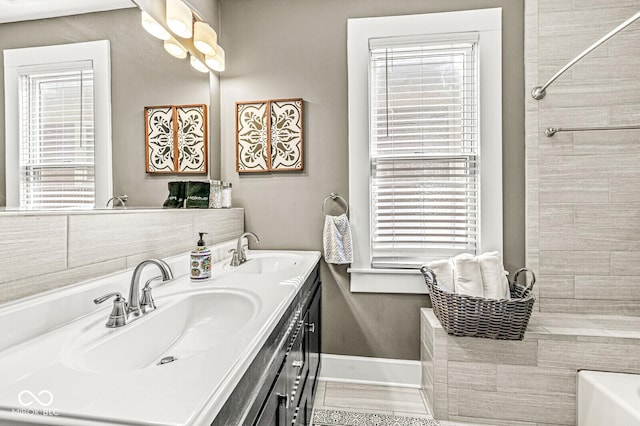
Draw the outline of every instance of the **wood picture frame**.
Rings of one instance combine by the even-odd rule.
[[[144,108],[145,125],[145,142],[146,172],[150,174],[208,174],[208,121],[207,104],[193,104],[191,105],[176,105],[154,106]]]
[[[236,172],[241,173],[291,171],[303,171],[303,98],[297,98],[268,100],[236,102],[235,107],[236,137]]]

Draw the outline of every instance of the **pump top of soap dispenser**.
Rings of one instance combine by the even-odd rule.
[[[192,253],[209,253],[209,249],[205,246],[205,242],[203,238],[203,236],[207,234],[206,232],[199,232],[199,240],[197,241],[197,245],[193,251]]]

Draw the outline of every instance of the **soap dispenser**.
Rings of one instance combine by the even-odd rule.
[[[200,237],[197,243],[197,247],[190,253],[190,274],[192,280],[204,280],[211,277],[211,252],[205,245],[203,238],[204,232],[199,232]]]

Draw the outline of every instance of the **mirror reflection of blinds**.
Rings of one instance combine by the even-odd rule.
[[[370,46],[370,142],[371,176],[371,251],[373,268],[416,268],[430,260],[448,257],[461,253],[475,253],[478,246],[479,185],[478,96],[477,44],[475,40],[464,41],[455,40],[447,42],[410,43],[405,45]]]
[[[30,209],[93,207],[95,203],[94,110],[93,72],[91,60],[69,64],[23,68],[19,70],[20,80],[19,104],[20,108],[19,152],[20,170],[20,207]]]

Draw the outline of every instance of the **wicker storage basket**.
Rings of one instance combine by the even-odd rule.
[[[511,299],[494,300],[447,292],[439,287],[437,281],[435,273],[430,268],[423,266],[421,270],[429,290],[434,312],[444,329],[449,335],[478,337],[507,340],[522,340],[530,318],[535,299],[532,290],[535,280],[535,273],[525,268],[521,268],[515,273],[513,281],[510,285]],[[532,276],[526,287],[517,284],[519,275],[524,272],[528,272]]]

